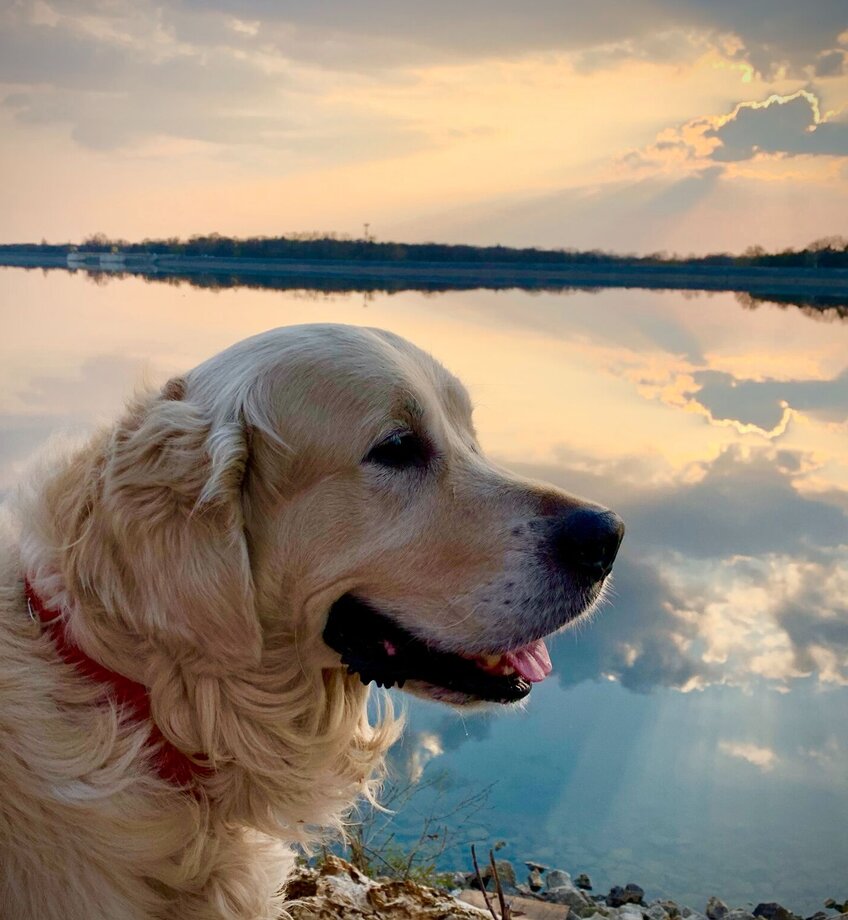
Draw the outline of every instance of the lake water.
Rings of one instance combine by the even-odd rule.
[[[417,775],[443,775],[453,796],[493,784],[485,807],[457,832],[461,843],[507,841],[503,854],[590,873],[598,891],[634,880],[651,896],[670,895],[701,910],[711,893],[737,905],[772,899],[809,914],[827,897],[848,896],[848,321],[766,304],[746,310],[732,294],[621,291],[563,294],[477,291],[375,295],[233,289],[215,291],[127,278],[95,284],[84,274],[0,269],[0,493],[10,488],[32,452],[56,431],[83,431],[113,417],[132,388],[144,380],[157,383],[243,337],[277,325],[322,321],[374,325],[397,331],[435,354],[468,385],[482,445],[498,462],[613,507],[629,526],[616,567],[612,600],[591,623],[553,642],[554,676],[534,689],[525,712],[463,719],[435,705],[410,704],[410,727],[396,761]],[[415,829],[414,807],[397,822],[406,836]],[[449,865],[467,864],[465,847],[444,858]]]

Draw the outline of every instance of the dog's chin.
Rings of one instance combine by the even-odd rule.
[[[402,688],[404,692],[421,699],[432,701],[445,705],[468,711],[482,712],[494,710],[501,710],[505,707],[511,707],[522,708],[530,691],[529,687],[526,694],[511,702],[503,700],[494,701],[457,690],[453,690],[423,681],[413,680],[407,680]]]
[[[340,656],[343,665],[366,685],[372,682],[387,688],[396,686],[416,696],[464,708],[489,704],[507,705],[519,702],[529,694],[533,683],[544,679],[550,671],[550,663],[543,643],[536,641],[519,649],[484,655],[458,653],[444,650],[406,630],[370,603],[352,594],[345,594],[332,605],[323,634],[323,641]]]

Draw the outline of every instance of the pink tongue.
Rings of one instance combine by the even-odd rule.
[[[530,682],[539,682],[544,680],[550,673],[552,669],[552,664],[544,641],[538,640],[509,653],[504,656],[506,662],[511,666],[524,678]]]

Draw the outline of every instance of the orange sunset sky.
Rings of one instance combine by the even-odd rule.
[[[816,238],[848,231],[848,7],[846,0],[652,0],[573,2],[562,0],[415,2],[411,0],[215,0],[5,0],[0,9],[0,241],[76,240],[96,231],[128,238],[213,232],[242,235],[318,230],[361,235],[366,222],[377,238],[687,253],[803,245]]]

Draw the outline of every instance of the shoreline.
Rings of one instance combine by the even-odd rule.
[[[529,872],[525,883],[517,880],[515,866],[507,860],[494,860],[496,873],[487,865],[478,879],[475,873],[460,871],[446,874],[455,887],[433,878],[422,878],[410,873],[390,876],[367,874],[337,855],[326,853],[316,861],[297,866],[284,887],[285,906],[293,920],[328,920],[376,915],[391,920],[407,920],[412,916],[428,920],[475,920],[494,917],[486,902],[499,907],[502,895],[511,908],[511,915],[529,920],[805,920],[776,901],[749,902],[742,906],[730,906],[717,896],[710,896],[700,911],[666,897],[648,899],[641,885],[612,886],[608,893],[594,893],[591,879],[583,872],[573,880],[569,872],[530,861],[524,863]],[[848,920],[848,905],[829,898],[807,920]]]
[[[679,290],[747,293],[756,297],[781,296],[821,297],[826,300],[848,298],[848,269],[763,268],[727,266],[707,267],[697,264],[589,266],[584,264],[399,262],[356,260],[283,260],[159,255],[155,257],[134,255],[113,259],[107,264],[69,264],[65,254],[0,253],[0,267],[59,269],[102,275],[138,275],[150,280],[204,277],[213,282],[217,278],[232,284],[240,275],[247,279],[279,279],[280,283],[319,287],[323,284],[336,288],[345,281],[351,290],[420,288],[445,289],[497,289],[560,290],[568,288],[631,288],[651,290]]]

